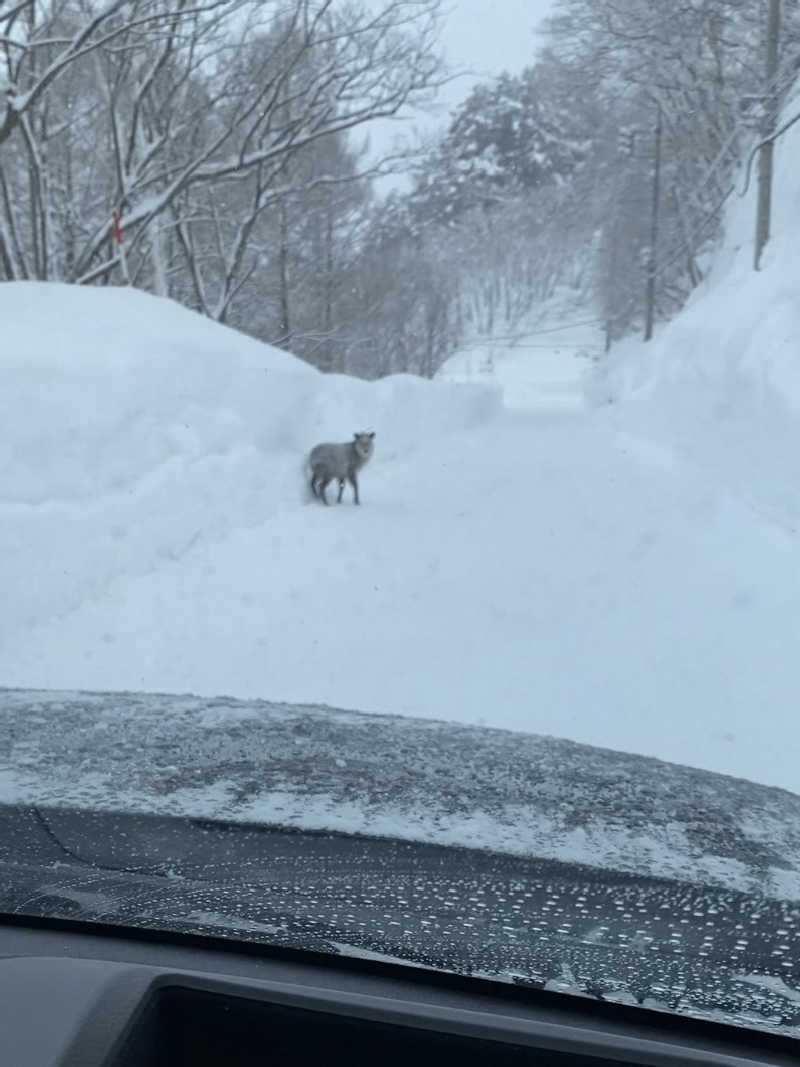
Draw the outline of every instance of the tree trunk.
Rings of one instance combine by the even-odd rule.
[[[151,262],[153,274],[153,290],[156,296],[169,297],[169,288],[167,276],[167,265],[164,234],[157,222],[151,226],[150,244]]]
[[[778,102],[778,94],[775,82],[778,68],[778,49],[780,30],[780,0],[770,0],[767,22],[764,103],[764,119],[760,137],[766,142],[760,147],[759,160],[758,193],[754,265],[754,270],[759,270],[762,252],[770,237],[771,207],[774,151],[774,142],[770,139],[774,136]]]
[[[289,348],[291,344],[291,326],[288,270],[289,248],[288,221],[285,201],[281,201],[280,208],[280,228],[278,266],[279,274],[279,337],[277,343],[285,348]]]
[[[658,107],[656,124],[655,141],[655,156],[653,174],[653,190],[652,199],[650,245],[648,260],[646,294],[646,318],[644,340],[648,341],[652,340],[655,316],[655,304],[657,249],[659,230],[659,216],[661,172],[662,118],[661,108]]]
[[[334,256],[334,233],[332,195],[328,189],[326,202],[325,252],[323,326],[324,337],[323,354],[325,370],[329,372],[333,370],[334,357],[332,332],[333,328],[333,302],[335,257]]]

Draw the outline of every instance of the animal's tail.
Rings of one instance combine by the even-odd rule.
[[[308,503],[318,498],[317,485],[317,478],[318,472],[311,466],[309,456],[303,460],[302,475],[306,487],[305,498],[306,502]]]

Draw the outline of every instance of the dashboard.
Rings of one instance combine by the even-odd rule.
[[[793,1038],[540,990],[346,956],[278,949],[224,939],[16,915],[0,917],[0,1064],[4,1067],[258,1067],[380,1062],[383,1067],[426,1067],[452,1058],[462,1067],[491,1063],[500,1067],[533,1064],[593,1067],[612,1064],[736,1067],[798,1064],[800,1044]]]

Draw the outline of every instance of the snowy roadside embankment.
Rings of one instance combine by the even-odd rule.
[[[4,323],[0,362],[0,585],[0,648],[28,627],[65,617],[83,604],[101,600],[114,580],[144,575],[176,562],[197,545],[215,543],[233,531],[257,528],[307,501],[303,460],[310,444],[372,425],[380,427],[379,463],[413,451],[432,425],[438,434],[480,426],[499,411],[500,397],[487,390],[432,385],[407,375],[373,383],[321,374],[295,358],[163,300],[129,289],[97,289],[33,283],[0,283],[0,320]]]
[[[795,126],[777,142],[772,212],[772,236],[763,254],[760,271],[753,270],[757,183],[753,177],[745,197],[734,194],[726,209],[723,241],[707,277],[679,315],[657,332],[654,341],[647,345],[632,339],[617,347],[590,380],[590,395],[601,407],[613,401],[606,415],[611,424],[661,442],[711,473],[719,483],[745,498],[759,513],[794,533],[800,518],[800,290],[797,271],[797,250],[800,239],[800,126]]]

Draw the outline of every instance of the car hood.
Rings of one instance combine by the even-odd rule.
[[[206,934],[255,943],[376,958],[541,987],[800,1035],[800,997],[794,985],[800,972],[800,947],[794,933],[800,914],[794,905],[752,894],[492,852],[359,835],[296,831],[241,823],[23,805],[0,806],[0,912],[93,921],[135,928]]]

